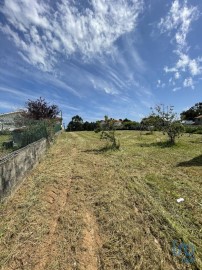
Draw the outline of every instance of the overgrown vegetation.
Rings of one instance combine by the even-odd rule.
[[[1,158],[5,155],[11,152],[13,150],[11,149],[5,149],[5,147],[3,145],[4,142],[9,141],[12,139],[11,135],[7,134],[9,135],[4,135],[0,134],[0,158]]]
[[[39,99],[35,100],[29,100],[25,103],[26,107],[26,110],[22,110],[22,112],[14,119],[14,123],[16,128],[14,131],[5,130],[1,130],[0,133],[1,138],[4,138],[3,135],[8,135],[6,140],[0,144],[0,155],[1,157],[11,151],[21,148],[42,138],[46,138],[49,142],[54,139],[54,134],[60,130],[61,130],[62,121],[62,117],[58,117],[59,110],[58,106],[54,104],[50,105],[44,99],[40,97]],[[10,148],[9,151],[5,151],[7,147]],[[12,140],[14,142],[8,142]]]
[[[22,112],[22,114],[18,116],[15,120],[15,125],[20,127],[13,132],[13,139],[15,143],[20,148],[25,146],[42,138],[46,138],[49,142],[53,139],[54,133],[61,129],[62,117],[58,117],[59,111],[60,113],[58,106],[54,104],[50,105],[44,99],[40,97],[39,99],[35,100],[28,100],[26,103],[26,110]]]
[[[52,140],[54,135],[55,121],[46,119],[47,120],[31,120],[31,119],[26,121],[26,127],[25,127],[21,129],[17,129],[14,131],[13,132],[13,140],[17,146],[19,148],[23,147],[40,139],[45,138],[49,141],[51,141]]]

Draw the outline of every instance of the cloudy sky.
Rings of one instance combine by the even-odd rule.
[[[75,113],[80,115],[86,120],[92,121],[103,118],[105,114],[115,118],[129,118],[135,120],[139,120],[150,113],[150,108],[157,104],[174,105],[178,113],[202,100],[202,0],[196,0],[97,0],[0,0],[0,113],[9,112],[23,107],[26,100],[43,97],[49,102],[58,104],[63,113],[66,124]]]

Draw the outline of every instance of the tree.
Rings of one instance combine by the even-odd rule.
[[[89,122],[87,121],[83,123],[83,130],[88,131],[94,131],[96,129],[97,125],[97,123],[93,122]]]
[[[57,105],[54,104],[50,105],[44,99],[40,97],[39,99],[35,100],[28,100],[26,103],[26,109],[28,110],[23,112],[23,117],[36,120],[47,119],[52,119],[56,118],[59,113],[59,109]]]
[[[13,132],[14,141],[18,141],[17,146],[22,147],[26,145],[42,138],[46,138],[50,141],[53,140],[55,132],[57,127],[58,131],[61,127],[62,118],[57,117],[59,113],[58,105],[49,105],[44,99],[40,97],[39,99],[35,100],[29,100],[25,103],[26,107],[26,110],[23,110],[15,119],[15,126],[21,128]]]
[[[101,135],[100,138],[104,140],[106,140],[107,144],[106,148],[109,149],[114,149],[112,150],[119,149],[120,147],[120,143],[117,138],[116,139],[115,132],[114,119],[110,118],[109,120],[108,116],[105,116],[105,120],[101,122],[98,130],[97,130],[98,132],[101,131]]]
[[[154,130],[157,126],[161,126],[163,124],[163,120],[159,117],[161,116],[155,115],[153,115],[153,114],[149,116],[142,119],[141,124],[142,128],[148,130],[149,130],[152,134]]]
[[[123,126],[122,129],[126,130],[124,129],[129,130],[138,130],[140,128],[140,124],[137,122],[129,120],[127,121],[124,120],[122,123]]]
[[[67,127],[67,131],[82,131],[83,129],[83,119],[78,115],[74,116],[73,116],[71,121],[69,123]]]
[[[195,117],[197,117],[201,115],[202,115],[202,102],[198,102],[200,103],[197,103],[193,106],[187,110],[182,112],[180,115],[181,116],[181,120],[191,120],[193,121]]]
[[[165,108],[164,105],[157,105],[155,108],[155,112],[152,113],[152,116],[157,117],[155,118],[160,120],[155,123],[155,127],[160,130],[167,134],[169,138],[169,142],[172,144],[176,144],[175,143],[176,138],[180,136],[183,133],[184,129],[183,125],[178,121],[177,120],[177,116],[174,110],[173,106],[167,106],[165,110]]]
[[[125,122],[132,122],[132,121],[126,118],[122,121]]]

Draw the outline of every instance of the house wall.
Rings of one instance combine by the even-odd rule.
[[[20,112],[13,112],[15,113],[11,113],[1,114],[0,117],[0,130],[4,130],[7,129],[11,130],[15,129],[15,121],[14,121],[17,115],[18,117],[19,113]]]
[[[195,124],[202,125],[202,118],[195,118]]]
[[[1,159],[0,160],[0,201],[6,196],[10,195],[15,189],[22,181],[26,175],[26,173],[30,170],[38,163],[45,153],[47,149],[47,140],[43,138],[44,139],[42,139],[27,146],[6,156]]]

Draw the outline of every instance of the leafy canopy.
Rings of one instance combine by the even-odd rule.
[[[193,106],[187,110],[182,112],[180,115],[181,115],[181,119],[184,120],[194,120],[194,118],[199,116],[202,115],[202,102],[198,102],[200,103],[197,103]]]
[[[40,97],[39,99],[35,100],[29,100],[26,102],[26,106],[27,112],[24,112],[24,116],[27,118],[33,119],[35,120],[48,119],[52,119],[56,118],[59,113],[59,109],[57,105],[54,104],[50,105],[44,99]]]

